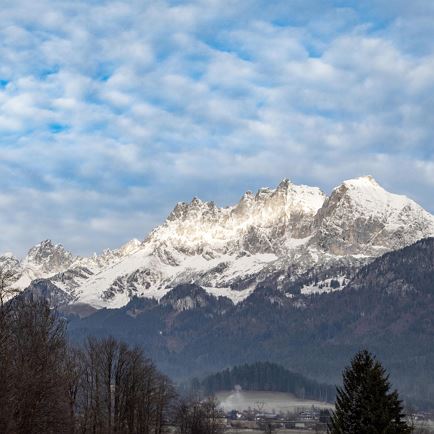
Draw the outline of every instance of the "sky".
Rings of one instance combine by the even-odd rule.
[[[163,220],[178,201],[189,201],[194,195],[222,206],[236,203],[245,191],[275,185],[284,177],[295,183],[320,186],[327,194],[343,180],[369,174],[390,191],[409,196],[434,213],[434,2],[430,0],[366,0],[362,1],[290,0],[107,1],[87,0],[16,0],[1,3],[0,21],[0,252],[11,251],[21,257],[33,245],[48,238],[81,255],[119,246],[133,237],[142,239]]]

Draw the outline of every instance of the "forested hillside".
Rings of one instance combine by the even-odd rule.
[[[273,391],[291,393],[300,398],[305,399],[311,399],[330,402],[334,401],[336,388],[331,385],[321,384],[307,378],[302,375],[292,372],[277,364],[266,362],[256,362],[258,363],[240,365],[208,376],[198,383],[208,395],[219,391],[228,390],[233,390],[235,386],[241,386],[242,390],[261,391]]]

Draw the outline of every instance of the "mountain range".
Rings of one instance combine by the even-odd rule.
[[[0,257],[0,265],[15,269],[16,278],[12,285],[21,290],[37,285],[45,287],[49,284],[56,297],[57,303],[82,306],[86,305],[94,309],[123,307],[134,297],[154,298],[158,300],[179,284],[195,283],[212,295],[228,297],[234,304],[242,301],[260,285],[279,290],[288,295],[326,292],[343,288],[358,269],[384,253],[401,248],[425,237],[434,236],[434,217],[409,198],[386,192],[371,176],[344,181],[327,197],[319,188],[295,185],[285,178],[275,189],[262,188],[255,194],[247,191],[236,205],[220,209],[212,202],[204,202],[194,197],[190,203],[178,203],[162,225],[153,230],[143,241],[133,239],[116,250],[107,250],[89,257],[75,256],[61,245],[47,240],[31,248],[25,258],[20,260],[9,254]]]
[[[271,361],[327,384],[339,383],[342,369],[357,349],[367,348],[377,354],[391,374],[391,379],[407,399],[423,407],[434,401],[434,257],[434,217],[409,198],[387,192],[370,176],[344,181],[327,196],[319,188],[296,185],[285,179],[275,189],[263,188],[255,194],[246,192],[235,206],[223,208],[195,198],[189,203],[178,203],[165,221],[141,241],[134,239],[118,249],[87,257],[75,256],[61,245],[47,240],[30,249],[26,257],[20,260],[9,253],[0,257],[0,268],[15,270],[14,286],[25,296],[36,295],[44,297],[68,318],[70,337],[79,341],[89,334],[100,336],[110,334],[131,343],[142,345],[160,368],[177,380],[208,374],[237,364]]]

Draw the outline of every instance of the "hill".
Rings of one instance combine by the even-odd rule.
[[[268,362],[255,362],[257,363],[239,365],[208,376],[201,381],[197,380],[191,382],[199,387],[207,394],[212,394],[221,391],[227,391],[234,390],[235,386],[240,386],[242,390],[253,391],[269,391],[290,393],[301,399],[311,399],[321,401],[334,402],[336,389],[333,385],[321,384],[302,375],[292,372],[277,364]]]

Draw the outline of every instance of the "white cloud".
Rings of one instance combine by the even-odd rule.
[[[434,11],[420,3],[371,1],[369,6],[332,8],[329,2],[307,1],[276,2],[242,1],[142,2],[138,1],[70,2],[19,0],[1,8],[0,53],[0,228],[0,250],[13,250],[20,254],[40,238],[51,237],[82,253],[115,245],[133,237],[143,238],[176,202],[198,194],[224,205],[235,201],[245,189],[255,189],[263,183],[274,185],[285,175],[297,182],[317,184],[328,190],[343,179],[370,172],[392,190],[406,192],[434,212],[431,196],[434,153],[434,100],[434,32],[426,24]],[[417,47],[401,35],[402,31],[419,42]],[[405,168],[406,178],[397,175],[396,167]]]

